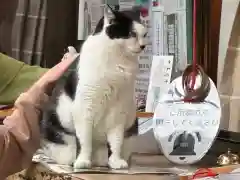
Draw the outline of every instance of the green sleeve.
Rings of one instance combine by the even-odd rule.
[[[28,89],[43,73],[47,71],[47,69],[39,67],[40,66],[31,66],[0,53],[0,104],[4,105],[13,104],[16,99],[20,94],[21,93]]]

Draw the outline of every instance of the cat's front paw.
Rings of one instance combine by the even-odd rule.
[[[111,156],[109,159],[109,160],[108,164],[110,168],[115,169],[124,169],[128,168],[128,164],[125,160],[120,158],[116,158]]]
[[[86,169],[91,168],[92,164],[92,163],[89,159],[85,159],[85,158],[80,157],[78,158],[77,159],[74,164],[74,169]]]

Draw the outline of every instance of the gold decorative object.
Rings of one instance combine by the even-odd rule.
[[[231,165],[235,165],[240,163],[240,160],[238,155],[236,154],[231,153],[231,151],[232,150],[228,149],[227,153],[225,153],[219,156],[217,160],[217,164],[221,166]]]

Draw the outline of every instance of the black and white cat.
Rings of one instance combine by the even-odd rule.
[[[116,169],[129,167],[127,163],[122,157],[121,154],[125,131],[132,126],[135,120],[136,110],[135,95],[134,97],[136,75],[138,71],[138,56],[147,44],[147,37],[146,39],[147,30],[140,22],[131,17],[126,13],[112,10],[108,5],[105,9],[104,17],[100,20],[93,34],[89,36],[82,46],[79,60],[76,71],[71,74],[66,82],[52,98],[52,102],[43,114],[43,120],[41,123],[41,128],[44,138],[44,149],[45,153],[60,164],[74,164],[74,168],[89,168],[92,164],[92,155],[100,144],[109,144],[111,151],[111,155],[108,161],[110,168]],[[80,152],[76,153],[78,144],[80,145]]]

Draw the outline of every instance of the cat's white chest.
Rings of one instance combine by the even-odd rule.
[[[110,130],[116,127],[116,126],[123,125],[126,129],[130,126],[131,126],[134,120],[134,117],[132,119],[133,114],[135,114],[135,110],[136,110],[135,106],[134,95],[134,85],[135,75],[129,75],[129,73],[126,73],[124,69],[119,69],[119,73],[121,73],[121,79],[117,79],[120,77],[116,77],[116,79],[111,76],[110,80],[108,81],[110,86],[113,93],[111,97],[108,102],[107,107],[104,112],[102,119],[99,120],[99,122],[96,127],[97,131],[95,132],[105,134]],[[98,138],[101,135],[97,134]],[[112,80],[115,79],[116,81]]]
[[[107,133],[118,126],[122,126],[124,130],[131,125],[135,119],[134,117],[136,109],[134,99],[134,88],[138,64],[137,57],[129,56],[123,53],[123,51],[117,46],[108,47],[98,44],[99,40],[95,41],[93,36],[90,43],[83,47],[78,68],[79,83],[77,88],[74,111],[79,112],[79,124],[83,124],[85,120],[83,117],[90,115],[93,122],[93,139],[97,139],[101,141],[105,140]],[[96,49],[91,48],[95,45]],[[99,41],[104,43],[104,40]]]

